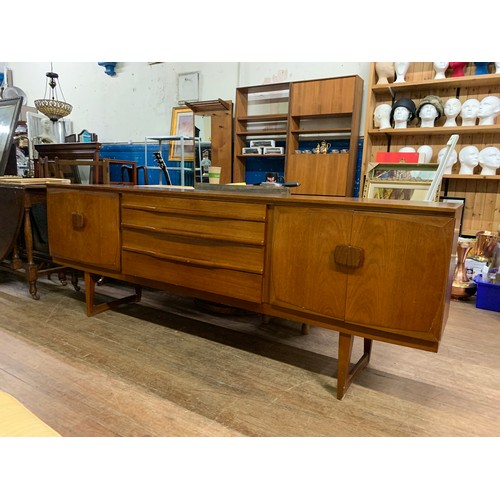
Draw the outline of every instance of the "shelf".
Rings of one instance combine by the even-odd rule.
[[[373,126],[374,109],[381,104],[388,104],[401,97],[412,99],[416,104],[426,95],[438,95],[444,99],[458,98],[462,104],[469,99],[476,99],[480,102],[488,95],[500,95],[500,74],[473,75],[473,62],[466,69],[466,76],[434,79],[435,71],[431,62],[412,62],[404,83],[377,84],[376,62],[371,64],[366,113],[363,155],[363,174],[360,183],[364,183],[367,177],[367,170],[379,152],[396,151],[403,147],[419,147],[427,144],[432,150],[431,162],[435,162],[452,134],[460,135],[459,145],[456,149],[457,157],[463,147],[474,146],[480,151],[489,146],[498,146],[500,142],[500,119],[493,125],[484,125],[462,126],[459,116],[457,125],[452,127],[444,127],[445,117],[440,118],[435,127],[420,127],[420,122],[416,120],[408,124],[408,128],[400,129],[389,128],[380,130]],[[444,175],[440,195],[467,199],[463,211],[462,234],[475,234],[478,228],[495,232],[500,223],[500,213],[498,209],[500,202],[500,170],[495,171],[496,175],[460,175],[458,157],[451,173]],[[482,172],[479,166],[474,172]],[[365,192],[362,187],[359,192]]]
[[[238,136],[259,136],[263,135],[276,136],[286,136],[286,130],[256,130],[254,131],[237,132],[236,135]]]
[[[458,88],[481,87],[487,87],[500,85],[500,74],[489,74],[487,75],[479,75],[459,77],[450,77],[443,79],[400,83],[396,84],[392,83],[387,84],[375,85],[371,89],[374,94],[394,94],[404,92],[429,89],[449,89]]]
[[[285,154],[244,154],[246,155],[240,154],[235,155],[239,158],[246,158],[251,157],[256,158],[254,157],[262,158],[275,157],[273,158],[279,157],[277,158],[281,157],[282,158],[286,156]]]
[[[442,127],[426,127],[422,128],[418,127],[411,127],[404,129],[395,129],[391,128],[381,129],[372,129],[368,130],[368,134],[376,136],[381,136],[385,135],[390,136],[397,136],[399,135],[404,136],[423,135],[427,136],[434,135],[471,134],[485,134],[489,133],[500,134],[500,125],[483,125],[481,126],[478,125],[474,126]]]
[[[286,121],[289,115],[286,114],[267,114],[263,115],[254,115],[238,117],[237,120],[241,122],[249,122],[280,121]]]
[[[351,132],[351,128],[331,128],[327,129],[317,129],[303,130],[305,129],[297,130],[291,130],[292,135],[293,134],[303,135],[310,134],[350,134]]]
[[[220,111],[226,111],[231,110],[232,104],[219,98],[220,99],[215,100],[199,101],[195,101],[185,102],[185,105],[190,109],[196,114],[200,114],[213,112]]]
[[[475,180],[500,180],[500,175],[482,175],[478,174],[474,175],[449,174],[448,174],[446,174],[442,177],[445,179],[454,179]]]

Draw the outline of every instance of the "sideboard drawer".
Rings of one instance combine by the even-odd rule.
[[[267,206],[262,204],[187,199],[129,194],[122,197],[122,248],[123,270],[125,274],[152,280],[164,280],[176,285],[218,294],[228,294],[239,299],[255,302],[261,302],[264,265]]]
[[[166,258],[123,250],[122,255],[123,273],[125,274],[193,289],[231,297],[251,302],[260,303],[262,299],[262,289],[263,279],[261,274],[238,271],[216,267],[207,267],[187,261],[176,261]]]

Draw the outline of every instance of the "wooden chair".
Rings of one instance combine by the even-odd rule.
[[[144,166],[137,166],[137,163],[135,161],[116,159],[102,159],[107,162],[109,166],[116,165],[120,166],[121,182],[110,182],[114,183],[136,185],[138,184],[138,171],[142,170],[144,175],[144,184],[148,185],[148,181],[147,168]]]

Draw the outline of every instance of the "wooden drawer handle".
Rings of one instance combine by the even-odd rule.
[[[74,229],[81,229],[85,226],[85,222],[83,214],[76,212],[72,212],[71,217],[72,225]]]
[[[356,247],[348,245],[338,245],[334,251],[334,259],[336,264],[354,269],[362,266],[364,261],[364,248]]]

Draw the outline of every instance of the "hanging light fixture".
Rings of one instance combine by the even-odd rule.
[[[47,79],[45,93],[43,99],[39,99],[34,101],[36,109],[49,118],[51,121],[56,122],[61,118],[63,118],[71,113],[73,106],[63,100],[58,100],[57,89],[57,82],[59,75],[53,72],[53,67],[51,62],[51,71],[46,73]],[[47,85],[50,86],[49,94],[47,97]],[[63,94],[61,89],[62,98],[65,99]]]

